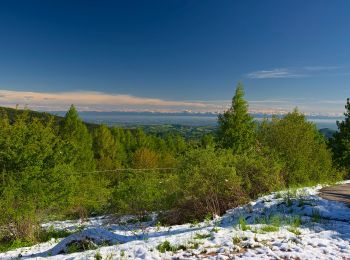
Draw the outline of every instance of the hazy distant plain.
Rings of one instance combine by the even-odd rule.
[[[171,114],[169,113],[154,113],[132,112],[81,112],[80,115],[84,121],[101,124],[125,126],[150,125],[162,125],[166,124],[190,126],[215,126],[217,123],[217,115],[213,114],[204,114],[182,113]],[[337,130],[336,121],[341,120],[344,118],[338,117],[307,116],[308,120],[314,122],[319,129],[328,128],[333,130]],[[256,114],[258,115],[253,115],[255,119],[259,121],[263,119],[264,115]],[[65,112],[55,112],[55,114],[63,116]]]

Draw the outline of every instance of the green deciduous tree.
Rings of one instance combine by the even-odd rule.
[[[12,239],[25,239],[34,240],[38,222],[41,217],[52,212],[55,209],[61,195],[67,195],[62,193],[67,182],[63,176],[57,176],[55,172],[61,165],[59,146],[60,141],[57,137],[53,124],[52,118],[48,118],[47,121],[43,122],[37,118],[30,118],[29,111],[25,111],[17,114],[10,125],[7,116],[2,115],[0,133],[0,170],[2,173],[2,178],[0,186],[0,207],[2,211],[0,218],[0,226],[7,227],[8,235]],[[64,207],[61,199],[60,210]]]
[[[332,166],[331,154],[327,147],[324,137],[318,131],[315,125],[307,121],[304,115],[295,110],[288,114],[281,119],[274,117],[271,122],[265,120],[261,125],[259,135],[259,141],[271,151],[276,152],[285,165],[282,171],[285,183],[289,186],[330,181],[336,177],[336,173]]]
[[[141,148],[137,150],[136,150],[133,156],[132,165],[133,168],[145,169],[152,168],[157,168],[158,166],[159,160],[159,156],[156,152],[151,150],[147,148]]]
[[[244,90],[242,84],[238,84],[234,97],[232,99],[232,104],[230,109],[219,115],[218,120],[219,127],[218,130],[218,140],[223,148],[228,148],[232,149],[234,153],[241,153],[246,151],[250,149],[253,145],[255,141],[255,135],[256,125],[252,118],[248,112],[248,105],[244,98]]]

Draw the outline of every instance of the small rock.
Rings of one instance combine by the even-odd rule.
[[[225,252],[225,248],[222,247],[216,250],[218,251],[215,252],[220,253],[224,253]]]

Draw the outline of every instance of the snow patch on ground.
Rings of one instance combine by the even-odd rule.
[[[212,221],[207,221],[196,224],[189,224],[166,227],[156,226],[154,219],[142,224],[132,224],[127,221],[123,224],[107,216],[92,218],[84,222],[76,221],[62,221],[46,223],[44,227],[52,227],[59,229],[76,230],[78,232],[64,239],[54,240],[26,248],[21,248],[0,254],[0,259],[13,259],[19,256],[28,259],[32,258],[39,259],[45,258],[52,259],[92,259],[99,254],[105,259],[237,259],[241,258],[248,259],[350,259],[350,208],[342,203],[325,200],[316,195],[321,186],[309,188],[304,188],[293,191],[277,192],[260,198],[246,205],[229,210],[225,215]],[[99,247],[97,249],[89,250],[83,252],[69,253],[69,245],[75,242],[84,240],[88,241]]]

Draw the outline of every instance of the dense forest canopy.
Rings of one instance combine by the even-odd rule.
[[[4,243],[15,241],[37,241],[41,239],[40,223],[47,220],[68,218],[85,217],[98,214],[134,214],[142,218],[152,211],[163,212],[162,221],[166,223],[180,223],[222,214],[228,209],[243,203],[262,194],[288,187],[335,181],[344,178],[344,168],[349,168],[350,141],[349,112],[350,106],[348,101],[345,121],[338,123],[339,130],[329,144],[312,123],[308,122],[303,114],[295,110],[281,118],[266,120],[261,124],[256,124],[248,113],[248,105],[244,98],[243,86],[239,84],[232,100],[232,107],[218,117],[219,127],[217,133],[206,133],[196,139],[186,140],[183,136],[170,133],[161,135],[147,134],[141,129],[127,129],[102,125],[87,125],[81,120],[73,104],[63,119],[51,115],[17,110],[2,110],[0,114],[0,204],[2,213],[0,217],[0,240]]]

